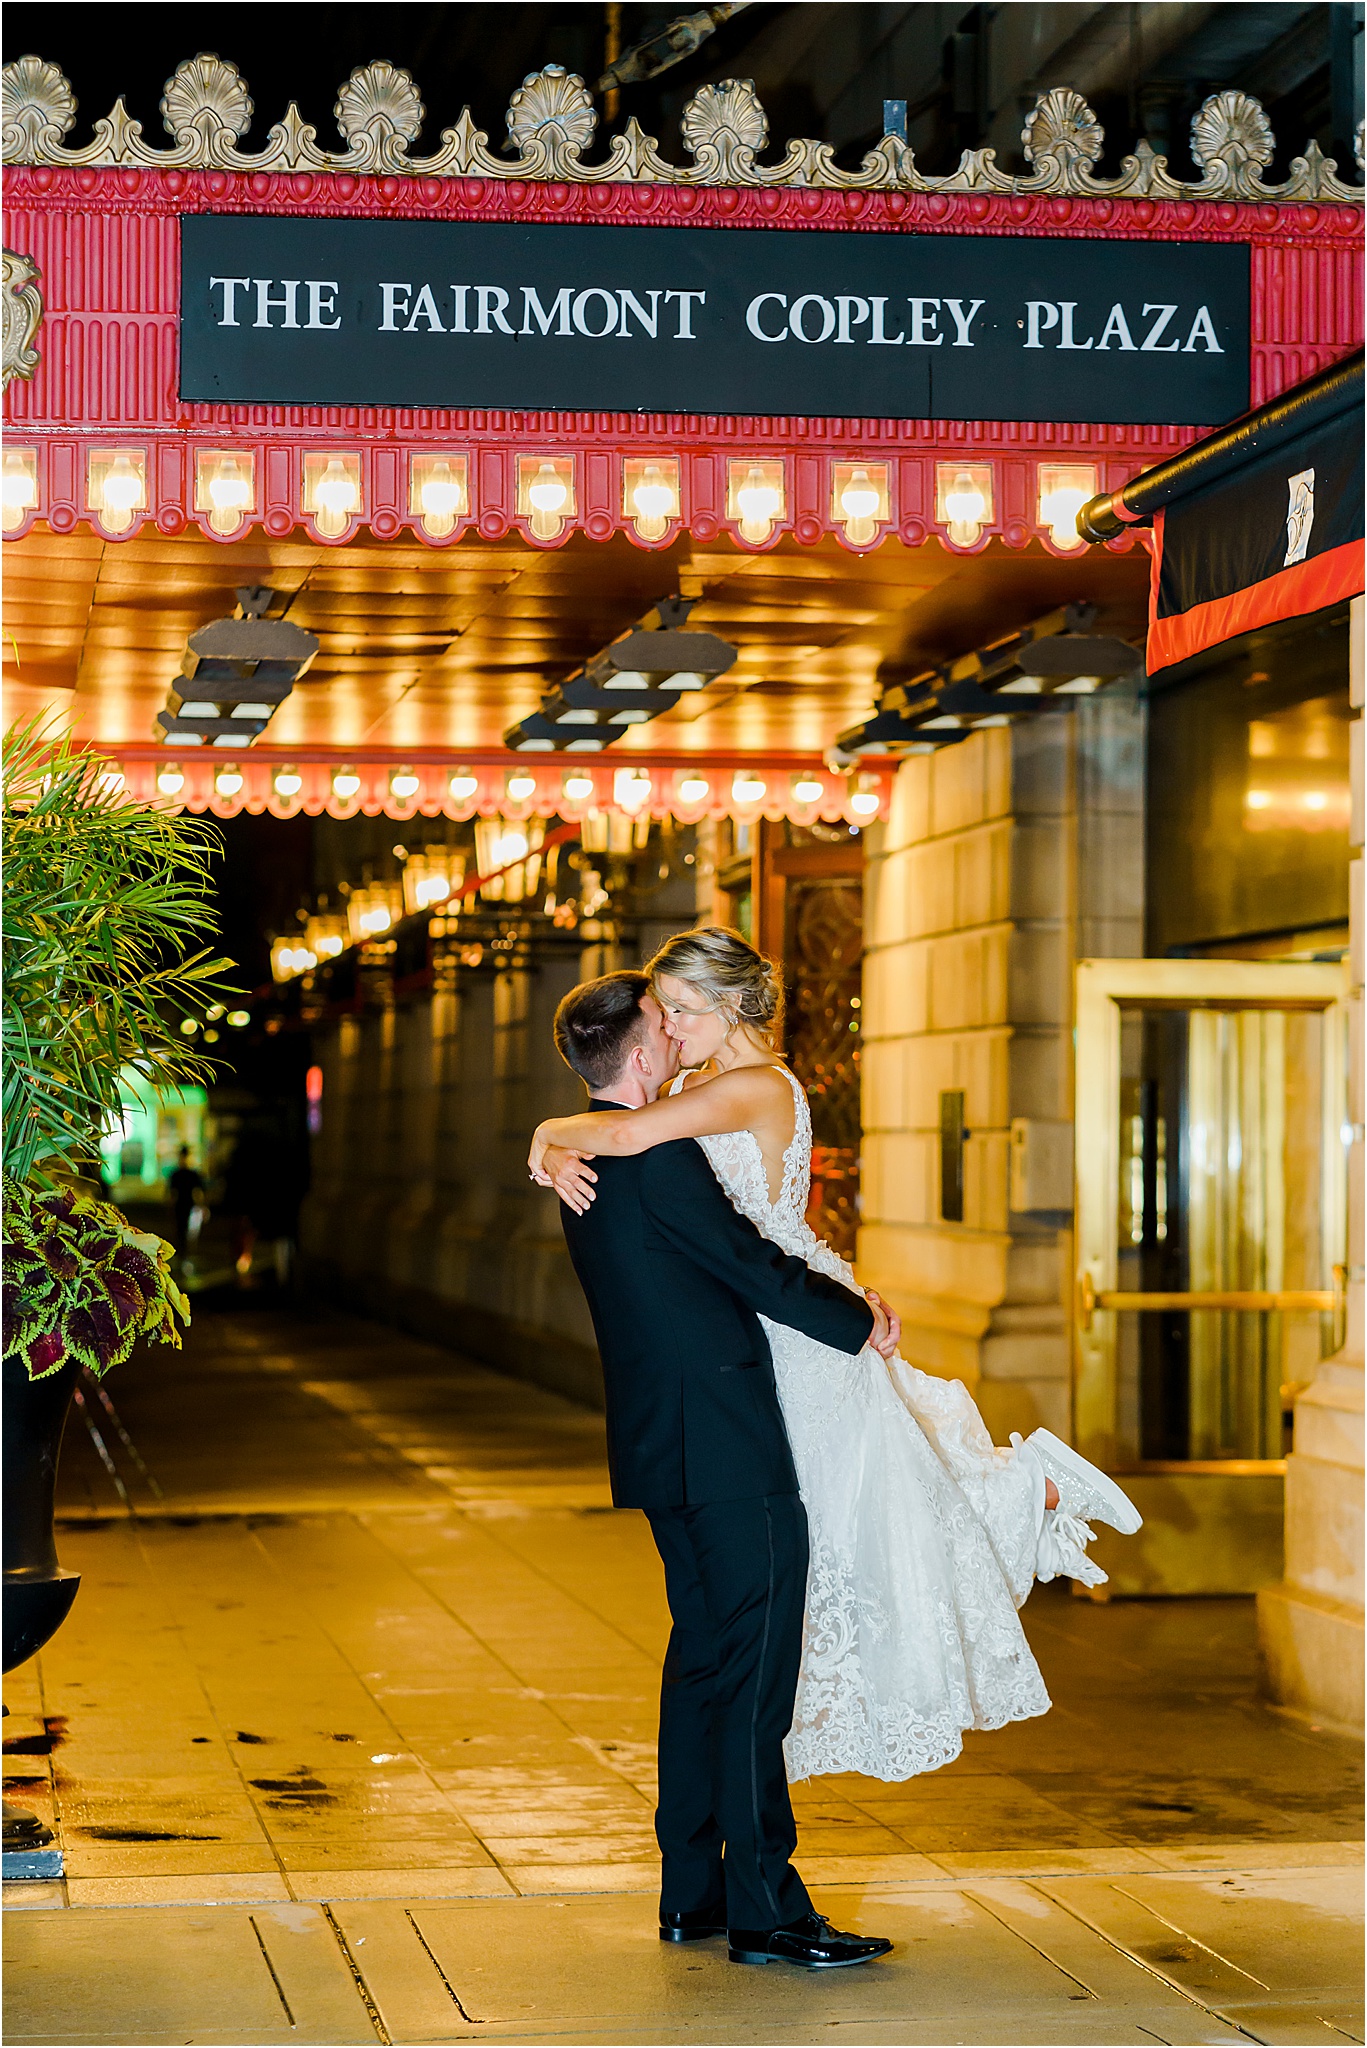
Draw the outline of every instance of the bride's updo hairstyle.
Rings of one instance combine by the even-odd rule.
[[[671,936],[644,969],[654,986],[664,974],[698,991],[704,1007],[728,1017],[735,1024],[745,1024],[773,1045],[778,1043],[782,1024],[783,988],[780,970],[732,928],[710,925]]]

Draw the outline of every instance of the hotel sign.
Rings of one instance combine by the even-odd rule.
[[[1080,422],[1216,426],[1249,406],[1249,250],[1245,245],[1065,237],[547,225],[196,215],[181,218],[181,399],[191,402]]]

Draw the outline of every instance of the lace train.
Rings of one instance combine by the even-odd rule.
[[[871,1348],[852,1360],[787,1327],[766,1322],[780,1397],[809,1521],[811,1549],[803,1662],[786,1757],[791,1779],[851,1770],[892,1782],[937,1769],[959,1754],[965,1729],[990,1729],[1047,1712],[1051,1703],[1016,1613],[1033,1584],[1044,1530],[1044,1470],[1028,1446],[995,1447],[966,1387],[924,1373],[900,1358],[887,1365]],[[810,1115],[801,1086],[790,1073],[798,1114],[778,1200],[771,1205],[759,1143],[748,1130],[699,1140],[734,1205],[783,1248],[859,1292],[851,1267],[805,1224],[811,1144]]]

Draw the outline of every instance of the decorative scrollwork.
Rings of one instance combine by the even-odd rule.
[[[1272,160],[1276,142],[1267,115],[1258,101],[1243,93],[1226,89],[1208,97],[1192,121],[1191,154],[1204,173],[1204,184],[1241,197],[1256,197],[1262,194],[1261,171]]]
[[[179,66],[165,86],[160,108],[165,128],[174,139],[187,163],[196,167],[219,167],[231,161],[237,142],[248,132],[254,109],[242,77],[233,64],[212,54],[201,54]]]
[[[40,274],[31,257],[5,249],[3,253],[3,318],[0,324],[0,389],[6,389],[13,378],[31,379],[41,356],[34,343],[43,317],[43,303],[37,280]]]
[[[1037,175],[1053,189],[1068,190],[1079,177],[1090,178],[1104,147],[1104,132],[1083,95],[1072,87],[1055,87],[1041,94],[1022,132],[1022,145],[1027,161],[1036,167]]]
[[[585,175],[579,158],[595,137],[597,113],[582,79],[553,63],[538,73],[528,75],[514,94],[507,113],[507,134],[519,153],[523,174],[561,179]]]
[[[57,65],[33,56],[24,56],[5,66],[0,84],[0,114],[5,162],[41,163],[53,160],[53,153],[61,150],[63,138],[74,124],[77,104],[70,86]]]
[[[356,69],[340,91],[333,113],[348,145],[346,160],[348,168],[375,173],[409,170],[408,147],[421,130],[425,109],[409,73],[383,60]]]
[[[680,133],[685,147],[695,160],[694,181],[704,184],[739,185],[760,183],[754,162],[755,153],[763,148],[768,138],[768,121],[752,82],[731,80],[715,85],[704,85],[684,109]]]
[[[807,138],[793,139],[776,165],[756,162],[769,140],[767,116],[752,83],[736,79],[700,88],[684,110],[680,132],[691,163],[674,166],[633,118],[612,141],[601,164],[583,160],[599,129],[596,109],[582,79],[555,64],[527,76],[508,106],[507,134],[515,156],[494,151],[466,108],[429,157],[411,153],[425,112],[412,76],[384,60],[360,67],[340,90],[335,112],[346,150],[328,153],[293,102],[258,152],[240,148],[253,114],[245,83],[231,63],[205,52],[179,66],[167,84],[161,109],[172,147],[152,147],[120,99],[83,148],[65,146],[76,115],[76,99],[58,67],[35,56],[20,57],[3,71],[3,151],[5,163],[75,167],[218,168],[257,172],[374,172],[415,176],[478,176],[501,180],[748,186],[945,193],[1070,195],[1078,197],[1362,202],[1362,189],[1339,178],[1337,166],[1311,141],[1280,186],[1263,182],[1276,145],[1260,102],[1232,89],[1212,94],[1194,118],[1191,147],[1202,176],[1192,184],[1172,177],[1165,159],[1141,139],[1113,179],[1097,175],[1104,134],[1083,94],[1068,86],[1042,92],[1022,132],[1028,172],[1016,176],[1001,167],[992,148],[965,151],[947,176],[924,177],[906,141],[887,134],[854,172],[841,169],[830,144]],[[1362,169],[1362,127],[1358,127],[1357,164]]]

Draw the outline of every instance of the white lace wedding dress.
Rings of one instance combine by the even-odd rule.
[[[1016,1613],[1034,1582],[1044,1509],[1044,1474],[1034,1457],[995,1447],[964,1384],[927,1375],[899,1358],[887,1364],[871,1347],[852,1358],[764,1318],[810,1532],[811,1549],[803,1661],[786,1757],[790,1779],[848,1771],[896,1781],[936,1769],[960,1753],[964,1729],[990,1729],[1049,1711],[1050,1699]],[[779,1068],[794,1086],[796,1117],[778,1200],[771,1204],[760,1146],[749,1130],[698,1139],[733,1205],[784,1250],[857,1290],[852,1269],[804,1221],[810,1182],[811,1124],[805,1092],[787,1068]]]

